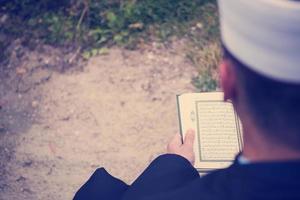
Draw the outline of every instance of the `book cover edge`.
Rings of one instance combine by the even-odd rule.
[[[183,145],[183,137],[182,122],[181,118],[180,105],[179,98],[181,95],[182,94],[177,94],[176,97],[177,105],[177,109],[179,124],[179,132],[181,136],[181,141]]]

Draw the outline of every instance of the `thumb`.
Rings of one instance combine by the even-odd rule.
[[[195,131],[191,129],[192,130],[188,130],[185,137],[184,142],[184,146],[190,146],[192,147],[194,143],[195,135]]]

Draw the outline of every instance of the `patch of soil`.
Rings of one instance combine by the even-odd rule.
[[[48,200],[59,200],[72,199],[75,192],[87,179],[96,168],[104,167],[115,176],[119,177],[130,184],[156,156],[165,152],[166,145],[169,140],[178,130],[178,124],[175,94],[194,91],[191,81],[192,77],[197,75],[196,69],[185,60],[185,40],[179,40],[165,47],[155,43],[140,50],[130,51],[118,48],[111,48],[108,54],[92,58],[83,68],[76,68],[62,74],[60,70],[53,70],[49,65],[59,69],[63,64],[55,61],[56,57],[62,57],[60,50],[49,47],[43,47],[44,51],[39,50],[33,51],[24,50],[26,59],[11,65],[17,66],[8,71],[11,78],[1,82],[1,91],[0,100],[2,109],[0,111],[1,122],[0,133],[0,170],[1,179],[0,184],[0,199],[31,200],[39,199]],[[44,65],[47,58],[49,63]]]

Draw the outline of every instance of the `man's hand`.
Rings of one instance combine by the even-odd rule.
[[[195,136],[194,130],[188,130],[185,137],[183,145],[182,142],[180,134],[176,134],[173,138],[169,143],[167,147],[167,152],[172,154],[176,154],[182,156],[188,160],[189,160],[192,165],[194,165],[195,159],[195,155],[193,149],[194,140]]]

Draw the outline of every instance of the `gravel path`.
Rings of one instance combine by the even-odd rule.
[[[82,71],[75,70],[67,73],[49,72],[41,76],[48,79],[36,87],[24,93],[20,93],[15,91],[9,92],[2,98],[2,107],[0,113],[3,129],[0,139],[1,156],[0,167],[3,167],[0,183],[0,199],[7,200],[61,200],[72,199],[74,193],[87,179],[96,168],[103,166],[114,175],[130,183],[136,178],[149,163],[158,155],[164,153],[167,142],[178,129],[178,124],[175,95],[180,93],[193,91],[194,89],[190,82],[192,77],[196,75],[196,69],[186,61],[184,50],[184,40],[168,47],[153,47],[140,51],[129,51],[116,48],[110,49],[108,54],[91,58]],[[3,85],[2,90],[6,89]]]

